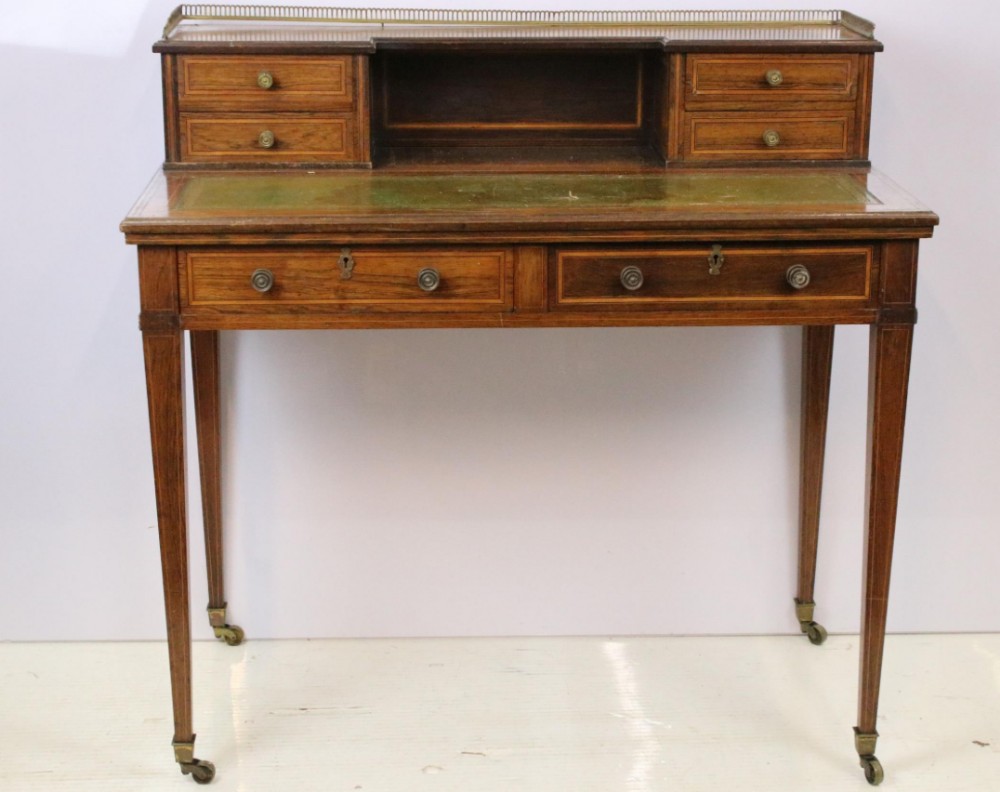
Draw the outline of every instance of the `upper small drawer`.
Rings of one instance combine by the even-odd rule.
[[[353,58],[349,56],[302,57],[292,56],[189,56],[178,57],[178,102],[181,110],[203,109],[208,110],[324,110],[353,108],[355,103]]]
[[[725,102],[753,102],[756,107],[761,103],[798,104],[814,102],[853,101],[857,94],[858,72],[858,55],[705,55],[688,55],[686,62],[686,106],[718,105]]]

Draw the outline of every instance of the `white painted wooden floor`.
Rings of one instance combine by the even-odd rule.
[[[214,761],[219,773],[210,788],[246,792],[277,790],[340,792],[676,792],[716,790],[815,792],[869,789],[854,756],[852,729],[855,721],[857,638],[833,635],[822,648],[799,637],[689,638],[556,638],[252,641],[239,648],[200,642],[194,648],[197,756]],[[173,766],[166,653],[163,643],[27,644],[0,644],[0,790],[154,791],[198,789]],[[881,789],[944,792],[1000,790],[1000,635],[894,636],[887,641],[878,753],[888,776]]]

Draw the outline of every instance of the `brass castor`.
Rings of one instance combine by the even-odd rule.
[[[878,786],[884,779],[884,771],[878,759],[873,755],[860,756],[860,764],[864,771],[865,777],[868,783],[873,786]]]
[[[810,642],[814,645],[820,645],[824,643],[827,638],[827,630],[813,619],[815,604],[814,602],[805,602],[795,599],[796,616],[802,633],[806,634]]]
[[[810,642],[814,645],[820,645],[824,643],[828,636],[826,629],[818,623],[813,621],[806,625],[806,634]]]
[[[219,608],[209,607],[207,610],[210,625],[213,629],[215,637],[226,642],[230,646],[238,646],[243,642],[245,635],[243,629],[235,625],[231,625],[226,622],[226,605]]]
[[[194,781],[199,784],[208,784],[214,779],[216,770],[214,764],[205,760],[194,759],[190,762],[180,763],[181,772],[185,775],[191,775]]]
[[[221,640],[224,640],[227,645],[232,646],[238,646],[244,641],[245,634],[242,628],[238,626],[226,624],[222,626],[213,628],[215,637]]]

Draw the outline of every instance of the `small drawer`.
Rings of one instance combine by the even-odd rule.
[[[643,310],[719,306],[741,303],[759,307],[766,302],[782,304],[816,301],[863,304],[872,300],[872,251],[870,247],[722,247],[715,256],[711,246],[675,249],[563,249],[555,251],[552,278],[553,308]]]
[[[801,104],[810,102],[853,101],[857,96],[859,56],[855,54],[837,55],[688,55],[686,63],[686,107],[694,107],[735,101],[740,108],[747,109],[747,101],[755,107],[766,103],[770,105]]]
[[[699,160],[782,160],[791,159],[828,160],[849,158],[856,149],[854,137],[855,113],[844,112],[787,113],[687,113],[686,128],[682,146],[685,158]]]
[[[301,116],[289,114],[229,114],[181,113],[180,118],[180,141],[181,159],[185,162],[242,162],[246,163],[287,162],[355,162],[358,158],[357,124],[354,115]]]
[[[368,312],[485,311],[510,311],[512,304],[513,257],[510,248],[373,249],[375,248],[325,248],[248,249],[236,252],[189,248],[181,257],[182,302],[192,310],[200,307],[272,310],[304,310]]]
[[[178,104],[180,110],[307,110],[322,111],[351,109],[355,106],[354,63],[352,56],[297,57],[261,56],[188,56],[178,57]]]

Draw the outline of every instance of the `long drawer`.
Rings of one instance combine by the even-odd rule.
[[[867,246],[831,247],[750,247],[703,246],[671,249],[629,248],[569,248],[553,250],[550,277],[550,304],[553,309],[650,310],[705,307],[710,303],[731,307],[735,302],[763,308],[765,303],[827,303],[863,305],[872,301],[873,263],[872,249]]]
[[[196,247],[181,252],[181,301],[184,309],[255,310],[287,310],[419,312],[434,311],[510,311],[512,304],[513,256],[510,248],[443,247],[439,248],[250,248],[238,251]]]

